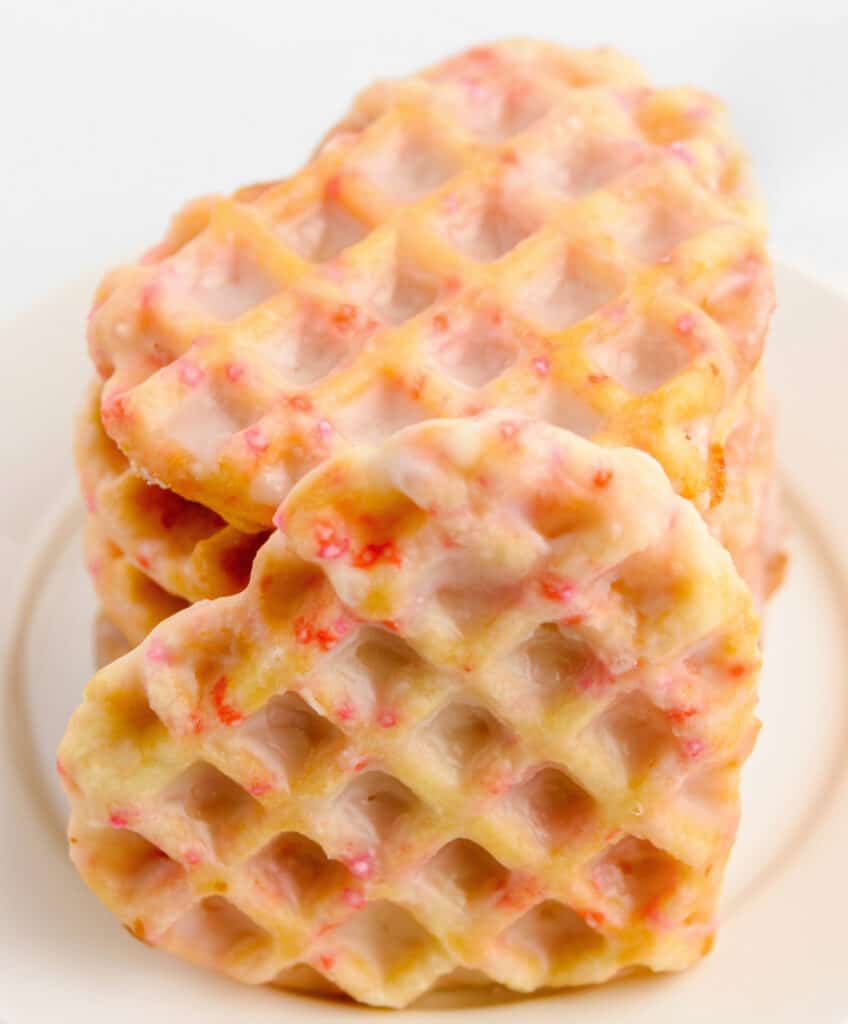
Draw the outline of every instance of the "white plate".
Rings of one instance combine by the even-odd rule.
[[[782,457],[794,530],[790,580],[771,608],[761,707],[764,730],[745,773],[743,824],[727,880],[722,929],[715,952],[696,968],[679,976],[643,979],[486,1008],[487,1020],[591,1022],[766,1021],[773,1024],[848,1020],[845,925],[848,920],[848,628],[848,535],[843,526],[848,500],[848,472],[842,458],[848,414],[844,380],[848,301],[785,268],[779,271],[780,308],[770,342],[771,377],[782,406]],[[0,552],[4,557],[9,626],[0,754],[0,1024],[30,1024],[41,1020],[145,1022],[160,1020],[213,1024],[235,1020],[320,1022],[353,1017],[349,1006],[238,986],[133,943],[83,886],[68,863],[63,836],[65,804],[53,770],[55,747],[91,669],[90,631],[94,602],[78,552],[81,509],[74,496],[68,452],[71,413],[87,373],[79,327],[92,283],[85,280],[0,332],[0,372],[4,371],[4,402],[0,410],[0,472],[7,500],[0,507]],[[444,1022],[474,1017],[474,1011],[432,1005],[406,1013],[404,1019]],[[377,1012],[358,1011],[354,1019],[377,1018]]]

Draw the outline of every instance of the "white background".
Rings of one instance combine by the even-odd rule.
[[[475,42],[521,33],[579,45],[610,43],[636,56],[660,84],[694,83],[727,99],[770,201],[774,254],[838,286],[848,287],[848,252],[843,239],[848,220],[848,1],[727,0],[660,2],[653,0],[489,0],[393,0],[297,0],[136,0],[116,3],[94,0],[0,0],[0,321],[19,313],[54,289],[82,275],[132,257],[160,236],[168,217],[187,197],[286,174],[297,167],[326,127],[341,114],[356,91],[377,77],[403,74]]]

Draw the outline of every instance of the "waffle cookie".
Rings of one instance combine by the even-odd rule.
[[[245,534],[226,524],[216,513],[147,481],[130,467],[125,456],[104,431],[100,417],[100,385],[92,386],[77,422],[75,453],[80,484],[90,516],[97,519],[97,531],[146,576],[170,594],[192,601],[234,593],[246,585],[255,554],[268,532]],[[110,587],[109,578],[103,576],[97,588]],[[136,642],[142,638],[133,629],[126,635]],[[135,587],[137,594],[143,598],[146,592]],[[112,604],[101,594],[106,609]],[[89,543],[100,547],[101,539]]]
[[[247,532],[270,529],[276,509],[296,480],[349,445],[377,441],[415,422],[509,406],[609,445],[628,444],[655,455],[677,491],[705,510],[720,499],[720,448],[734,426],[728,411],[759,358],[773,298],[760,209],[751,192],[745,159],[716,100],[690,89],[653,90],[633,64],[609,51],[578,53],[536,43],[512,42],[470,51],[410,79],[369,89],[301,171],[283,181],[192,204],[174,222],[165,240],[137,265],[112,272],[98,291],[90,322],[89,347],[104,384],[102,409],[104,428],[142,474]]]
[[[140,647],[96,675],[62,742],[58,765],[72,804],[71,855],[86,881],[137,937],[253,984],[320,976],[361,1001],[403,1006],[458,969],[522,990],[601,981],[629,968],[680,969],[710,946],[718,886],[738,821],[738,772],[754,738],[759,627],[750,592],[692,504],[677,496],[656,462],[637,450],[605,447],[511,412],[416,425],[377,445],[351,448],[312,471],[288,494],[244,592],[192,606],[164,620]]]

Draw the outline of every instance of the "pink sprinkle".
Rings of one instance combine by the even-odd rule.
[[[334,529],[331,525],[323,523],[317,523],[313,530],[317,548],[317,554],[319,558],[331,560],[338,558],[345,554],[350,546],[349,538],[337,536]]]
[[[686,313],[678,317],[675,326],[676,330],[682,334],[690,334],[693,330],[695,326],[695,316],[691,313]]]
[[[543,377],[547,376],[550,370],[550,361],[545,357],[540,357],[533,359],[531,364],[533,369],[538,376]]]
[[[365,905],[366,901],[365,897],[361,890],[348,888],[343,891],[343,898],[345,903],[350,907],[354,909],[360,909]]]
[[[301,644],[309,644],[313,638],[313,629],[308,620],[301,616],[296,619],[293,625],[294,633],[296,641]]]
[[[512,439],[516,434],[518,429],[516,424],[511,422],[506,422],[501,424],[500,429],[501,436],[505,439]]]
[[[250,792],[253,796],[258,797],[265,795],[272,790],[273,787],[270,781],[266,780],[260,780],[253,783],[250,787]]]
[[[337,637],[341,638],[347,634],[353,627],[353,621],[348,617],[344,615],[339,615],[333,623],[333,628]]]
[[[158,637],[154,636],[149,639],[146,653],[149,660],[158,664],[171,664],[171,657],[170,653],[162,642]]]
[[[179,377],[183,384],[190,387],[194,387],[199,383],[203,376],[203,371],[195,365],[189,362],[182,362],[179,368]]]
[[[367,879],[373,874],[374,868],[374,859],[372,853],[367,852],[356,856],[346,861],[347,866],[350,871],[356,878],[363,879]]]
[[[244,374],[245,370],[243,365],[238,363],[228,363],[225,369],[225,374],[228,380],[234,383],[240,380]]]
[[[186,864],[190,866],[196,866],[200,864],[203,858],[201,852],[195,848],[193,848],[184,852],[183,859]]]
[[[315,426],[315,432],[322,441],[326,441],[333,433],[333,425],[326,419],[320,419]]]
[[[255,454],[261,454],[268,450],[269,442],[262,431],[259,427],[251,427],[245,432],[244,438],[247,445]]]
[[[109,818],[109,823],[112,828],[125,828],[129,824],[130,816],[128,812],[119,810],[110,813]]]
[[[383,710],[378,717],[378,723],[381,727],[388,728],[395,727],[398,723],[398,716],[394,711],[388,710]]]
[[[140,303],[143,308],[149,307],[151,304],[158,290],[158,284],[154,280],[146,284],[142,289],[140,295]]]
[[[93,492],[85,495],[85,504],[88,512],[93,513],[96,511],[97,505],[96,499]]]
[[[701,756],[705,749],[705,744],[700,738],[689,738],[683,744],[683,754],[689,759],[694,760]]]
[[[97,558],[89,560],[88,567],[90,573],[94,578],[98,577],[102,569],[102,560]]]
[[[679,141],[675,141],[668,145],[668,150],[676,157],[685,163],[690,166],[694,164],[694,158],[691,152],[686,145]]]
[[[272,518],[272,522],[276,529],[282,532],[285,532],[286,521],[285,514],[282,504],[274,514]]]

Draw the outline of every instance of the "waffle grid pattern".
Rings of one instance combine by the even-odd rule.
[[[146,263],[111,274],[100,290],[89,330],[92,355],[104,380],[103,423],[139,471],[246,531],[269,528],[279,503],[298,478],[351,443],[373,442],[421,420],[472,414],[488,408],[515,408],[608,444],[631,444],[657,456],[678,492],[707,508],[717,492],[711,453],[734,427],[724,412],[758,359],[772,298],[759,211],[750,194],[743,157],[718,102],[692,90],[651,90],[635,68],[622,58],[517,43],[471,52],[408,81],[383,85],[366,93],[306,167],[291,179],[190,206]]]
[[[672,970],[694,961],[711,942],[715,894],[736,826],[738,769],[753,740],[758,627],[749,593],[691,505],[675,496],[659,467],[636,451],[600,448],[571,434],[507,413],[413,427],[376,448],[356,448],[317,469],[292,492],[281,511],[285,526],[260,551],[247,591],[196,605],[162,623],[139,649],[95,676],[60,751],[60,770],[72,799],[71,852],[84,878],[140,938],[248,981],[291,984],[291,968],[324,978],[364,1002],[402,1006],[460,968],[522,990],[599,981],[633,965]]]

